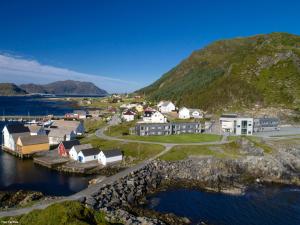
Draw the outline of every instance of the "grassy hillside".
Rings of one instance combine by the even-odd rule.
[[[16,85],[12,83],[0,83],[0,96],[9,96],[20,95],[24,95],[28,93]]]
[[[27,214],[19,216],[13,217],[1,218],[0,221],[3,224],[10,224],[33,225],[108,225],[113,224],[105,221],[105,215],[101,212],[86,208],[86,207],[78,202],[74,201],[68,201],[60,203],[54,204],[50,206],[43,210],[35,210]]]
[[[180,106],[198,107],[208,110],[217,110],[225,107],[244,108],[248,108],[256,104],[258,104],[263,107],[269,106],[293,108],[298,108],[300,99],[300,36],[284,33],[273,33],[266,35],[260,35],[244,38],[240,38],[218,41],[200,50],[193,52],[190,56],[151,85],[138,91],[140,93],[145,93],[148,98],[155,100],[170,99],[174,101]]]

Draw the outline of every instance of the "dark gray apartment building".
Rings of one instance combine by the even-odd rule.
[[[137,123],[135,127],[131,129],[131,133],[140,136],[144,136],[163,135],[172,135],[176,134],[193,133],[201,133],[201,123],[197,122],[174,122],[170,123]]]
[[[254,126],[253,128],[254,132],[274,131],[279,130],[278,125],[279,127],[280,122],[281,121],[277,118],[261,117],[263,118],[258,118],[254,119]]]

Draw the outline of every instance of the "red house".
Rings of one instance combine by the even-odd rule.
[[[69,152],[72,147],[76,145],[80,145],[80,142],[77,140],[72,140],[68,141],[63,141],[59,144],[58,149],[58,154],[61,156],[67,157],[69,156]]]

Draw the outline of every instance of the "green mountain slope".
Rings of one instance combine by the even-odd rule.
[[[272,33],[265,35],[260,35],[244,38],[240,38],[218,41],[200,50],[194,52],[186,59],[177,66],[165,74],[158,80],[149,86],[138,91],[151,99],[156,100],[169,99],[174,101],[180,106],[199,107],[208,110],[217,110],[227,107],[248,108],[258,103],[261,107],[273,106],[277,107],[298,108],[300,99],[300,36],[284,33]]]
[[[8,96],[23,95],[27,94],[27,92],[20,88],[16,85],[12,83],[0,83],[0,96]]]

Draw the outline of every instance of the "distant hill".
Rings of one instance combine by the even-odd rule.
[[[243,38],[238,38],[227,40],[223,40],[215,42],[202,49],[193,52],[190,56],[149,86],[137,91],[138,92],[153,100],[173,100],[180,106],[194,107],[212,111],[227,108],[249,108],[255,105],[259,105],[263,107],[273,106],[276,107],[300,108],[300,36],[286,33],[270,33],[272,34],[259,35]]]
[[[28,93],[16,85],[12,83],[0,83],[0,96],[12,96],[21,95],[25,95]]]
[[[64,80],[66,81],[59,81],[51,83],[44,85],[32,84],[34,83],[20,85],[20,87],[29,93],[43,93],[47,94],[68,95],[107,95],[107,92],[104,90],[99,88],[92,83],[90,82],[85,82],[69,80]]]

